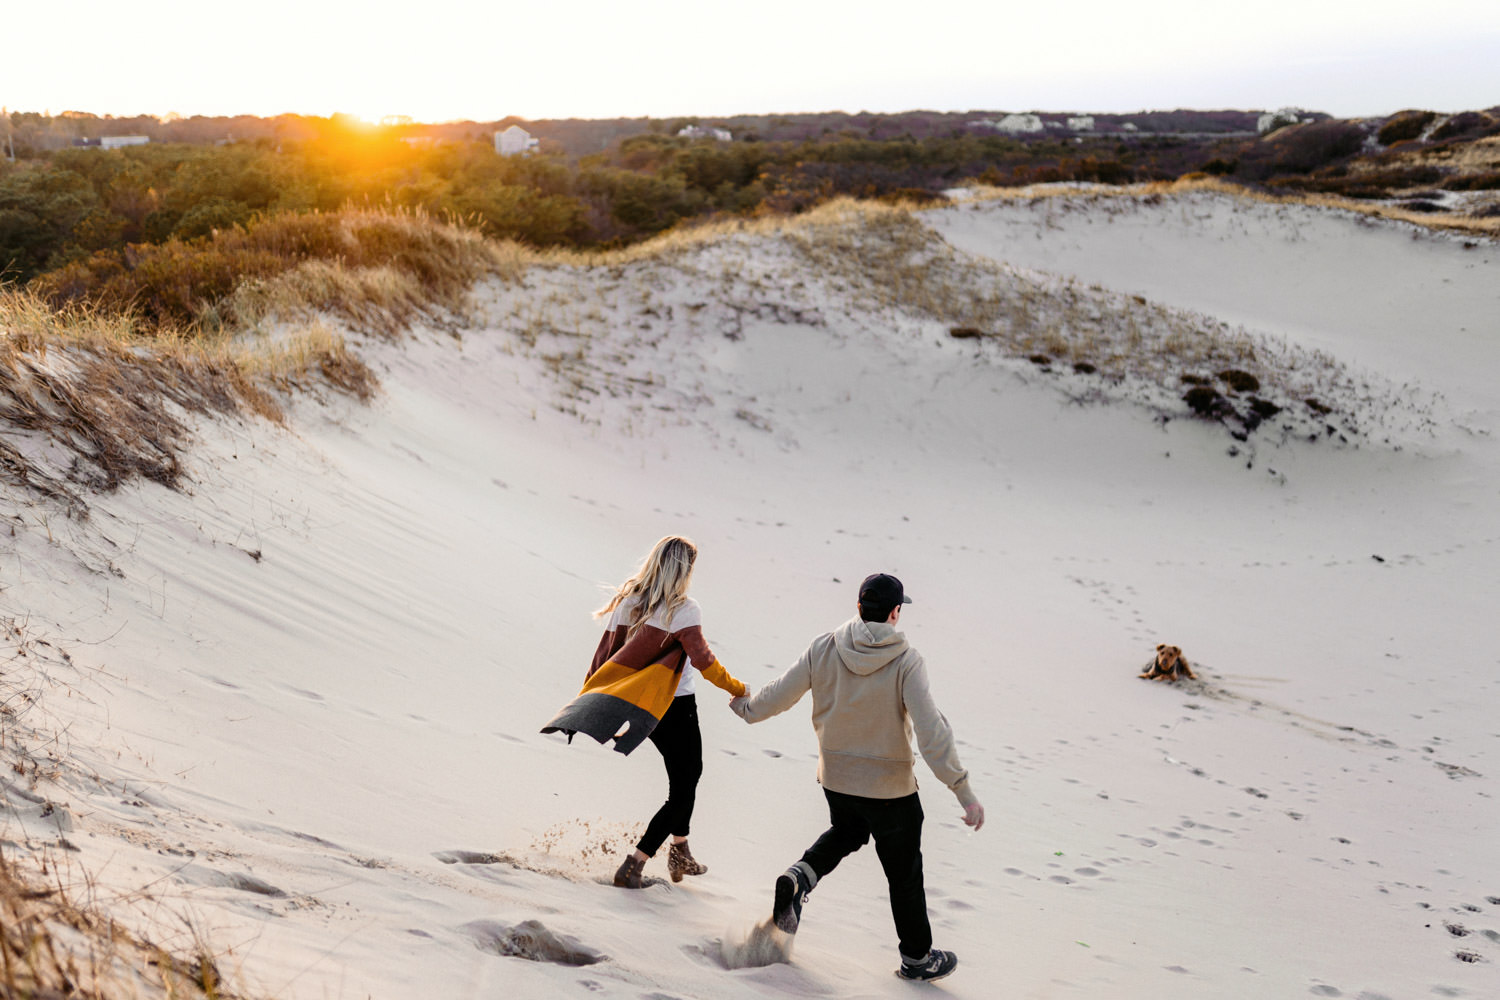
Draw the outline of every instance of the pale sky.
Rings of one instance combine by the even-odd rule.
[[[1016,6],[997,0],[894,4],[883,0],[691,0],[531,0],[525,3],[446,0],[368,0],[360,4],[281,0],[239,5],[173,0],[59,0],[11,5],[0,16],[0,106],[23,111],[76,110],[115,115],[352,114],[371,120],[399,113],[423,121],[466,119],[715,115],[810,111],[996,110],[1125,112],[1182,107],[1260,109],[1295,106],[1346,117],[1385,114],[1411,106],[1451,112],[1500,105],[1500,0],[1263,0],[1256,4],[1189,0],[1036,0]]]

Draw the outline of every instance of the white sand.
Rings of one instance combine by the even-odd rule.
[[[0,613],[15,622],[0,683],[38,695],[24,723],[58,739],[35,786],[7,771],[0,830],[8,856],[52,857],[77,887],[170,946],[205,940],[243,989],[280,997],[907,997],[874,851],[855,855],[812,894],[790,964],[726,970],[769,907],[771,882],[826,825],[806,707],[750,729],[701,686],[706,765],[691,844],[710,874],[633,893],[601,884],[666,790],[651,747],[624,758],[587,740],[569,746],[535,732],[575,692],[598,635],[588,612],[661,533],[686,532],[703,548],[694,588],[718,656],[754,686],[851,613],[856,580],[877,568],[899,574],[916,600],[902,623],[927,662],[990,822],[970,834],[953,799],[922,769],[928,892],[937,943],[961,956],[947,995],[978,998],[1491,997],[1500,992],[1500,874],[1495,865],[1500,686],[1492,626],[1500,563],[1499,327],[1500,253],[1326,214],[1197,196],[1158,204],[993,203],[928,216],[959,248],[1201,312],[1309,347],[1449,401],[1441,428],[1401,447],[1261,442],[1247,452],[1219,427],[1130,406],[1070,404],[1047,377],[914,317],[864,311],[817,274],[749,281],[729,249],[587,276],[534,272],[525,288],[480,290],[496,328],[365,348],[386,389],[374,406],[302,404],[289,432],[258,425],[205,425],[185,495],[141,485],[98,500],[87,523],[8,500]],[[1156,641],[1179,643],[1205,680],[1179,689],[1135,679]],[[590,966],[507,956],[522,923],[544,957],[608,955]],[[518,315],[552,331],[518,348]],[[779,251],[751,240],[736,250],[773,263]]]

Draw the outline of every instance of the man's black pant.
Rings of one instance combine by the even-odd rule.
[[[878,799],[845,794],[825,789],[832,825],[801,857],[821,879],[834,869],[842,859],[865,845],[873,835],[876,850],[888,881],[891,907],[902,955],[915,959],[926,957],[932,945],[931,930],[926,907],[921,851],[921,828],[924,815],[917,793],[897,799]]]
[[[685,837],[689,834],[697,787],[703,769],[702,742],[695,696],[689,694],[676,697],[648,738],[663,756],[669,783],[668,798],[652,818],[636,847],[652,857],[669,835]]]

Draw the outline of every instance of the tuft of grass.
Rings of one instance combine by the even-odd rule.
[[[378,390],[378,379],[372,369],[351,350],[344,335],[322,318],[314,318],[306,324],[288,329],[277,340],[257,339],[230,353],[230,361],[249,384],[270,384],[285,392],[314,391],[321,382],[365,402],[373,398]]]

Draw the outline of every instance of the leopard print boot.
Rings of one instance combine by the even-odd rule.
[[[670,878],[674,882],[681,882],[684,876],[690,875],[694,876],[701,875],[707,872],[707,867],[696,860],[691,853],[685,841],[680,843],[674,842],[670,843],[668,862]]]

